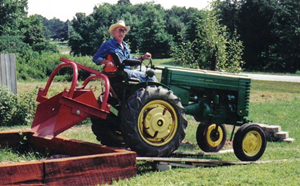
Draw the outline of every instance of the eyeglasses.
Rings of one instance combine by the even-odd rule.
[[[126,33],[128,31],[125,29],[118,29],[116,30],[120,33]]]

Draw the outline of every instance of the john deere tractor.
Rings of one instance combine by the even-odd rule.
[[[128,66],[141,66],[143,62],[135,60],[126,60],[121,63],[117,54],[110,54],[108,58],[116,68],[104,67],[104,72],[99,72],[67,59],[61,58],[62,63],[52,74],[45,89],[40,89],[37,99],[40,103],[32,127],[37,136],[52,138],[63,131],[87,118],[91,118],[93,131],[97,138],[103,145],[128,147],[142,156],[168,156],[179,147],[185,136],[185,130],[188,124],[186,114],[191,115],[200,123],[197,129],[196,134],[198,145],[204,152],[218,152],[224,145],[227,138],[225,125],[233,125],[232,134],[230,138],[233,142],[234,153],[241,161],[254,161],[260,158],[266,149],[266,135],[260,126],[249,122],[246,118],[249,113],[249,102],[251,79],[245,76],[219,72],[175,67],[154,67],[151,62],[146,66],[146,74],[148,78],[154,75],[154,70],[161,72],[160,82],[154,82],[150,81],[142,82],[137,79],[129,78],[123,67]],[[73,81],[71,87],[60,94],[48,99],[46,95],[53,78],[58,71],[65,66],[73,67]],[[93,91],[85,88],[91,79],[103,79],[106,88],[98,97],[94,96]],[[81,86],[75,86],[78,76],[76,68],[88,71],[92,74]],[[53,112],[49,117],[41,116],[44,112]],[[236,125],[240,128],[235,133]]]

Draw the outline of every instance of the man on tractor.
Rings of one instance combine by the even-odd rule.
[[[141,61],[145,59],[149,59],[151,58],[151,54],[147,52],[144,55],[137,58],[133,58],[130,53],[130,50],[128,44],[124,41],[123,40],[130,29],[130,27],[125,25],[125,23],[122,19],[115,24],[112,24],[109,29],[109,33],[113,36],[113,39],[108,40],[102,44],[98,50],[95,54],[93,58],[93,62],[99,65],[100,64],[104,64],[106,68],[110,68],[110,71],[116,71],[117,69],[116,65],[110,61],[108,61],[107,57],[109,54],[116,53],[119,57],[121,64],[124,60],[129,59],[135,59]],[[153,81],[157,82],[157,80],[155,76],[150,77],[146,75],[146,73],[142,71],[137,69],[133,70],[131,70],[129,66],[125,66],[124,70],[128,73],[128,77],[131,79],[138,79],[142,82],[149,81]]]

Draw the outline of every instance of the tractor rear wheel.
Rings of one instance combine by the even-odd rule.
[[[116,147],[121,147],[125,146],[124,139],[120,131],[121,130],[116,129],[111,122],[101,119],[92,118],[91,120],[92,122],[92,130],[93,132],[96,136],[98,141],[100,141],[102,145],[104,145]]]
[[[218,125],[205,122],[201,122],[198,127],[197,130],[196,135],[197,143],[201,150],[202,150],[205,152],[217,152],[222,149],[226,141],[226,130],[225,125]]]
[[[132,150],[137,152],[140,156],[151,156],[153,157],[168,156],[179,147],[181,142],[185,136],[185,129],[187,125],[187,121],[185,117],[185,111],[179,98],[173,94],[173,92],[163,87],[147,86],[148,87],[137,90],[134,95],[129,97],[122,113],[122,119],[121,130],[126,143]]]
[[[238,130],[235,135],[233,142],[233,147],[235,155],[242,161],[255,161],[259,159],[263,154],[265,150],[267,142],[266,137],[266,136],[263,130],[260,126],[253,124],[243,124]]]

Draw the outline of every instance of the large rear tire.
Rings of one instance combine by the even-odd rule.
[[[137,152],[140,156],[151,156],[153,157],[168,156],[179,147],[181,142],[185,136],[185,129],[187,125],[187,121],[185,117],[185,111],[181,104],[180,99],[174,95],[172,91],[162,87],[150,86],[146,86],[148,87],[137,90],[134,95],[129,97],[122,113],[122,120],[121,129],[125,142],[132,150]]]
[[[200,123],[197,129],[196,136],[198,146],[205,152],[217,152],[222,149],[225,144],[226,140],[226,130],[225,125],[218,125],[205,122],[201,122],[203,123]]]
[[[255,161],[259,159],[263,154],[265,150],[267,142],[265,133],[261,127],[255,124],[243,124],[238,130],[235,135],[233,142],[233,146],[234,152],[238,159],[242,161]]]
[[[119,130],[114,127],[113,123],[112,123],[108,121],[96,118],[97,119],[93,118],[91,119],[92,123],[92,130],[94,134],[95,134],[98,141],[103,145],[111,146],[116,147],[121,147],[125,146],[124,138],[123,137],[120,131],[120,128]]]

